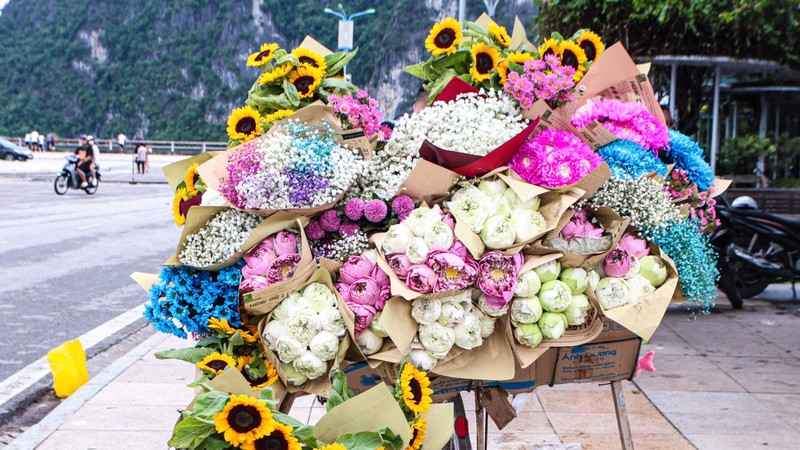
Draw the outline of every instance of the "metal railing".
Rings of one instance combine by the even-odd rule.
[[[169,141],[134,139],[129,139],[126,143],[124,152],[131,154],[135,152],[136,145],[143,143],[152,149],[153,153],[160,154],[194,154],[203,153],[209,151],[221,151],[227,149],[227,142],[189,141]],[[55,151],[68,151],[73,150],[79,146],[79,138],[56,138],[55,147]],[[106,139],[96,138],[95,142],[103,153],[119,153],[120,150],[116,139]],[[24,146],[24,137],[3,137],[3,138],[20,145]]]

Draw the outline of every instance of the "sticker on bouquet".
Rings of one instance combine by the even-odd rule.
[[[599,279],[596,285],[591,286],[587,293],[602,310],[603,314],[646,340],[651,338],[672,300],[678,286],[678,273],[672,260],[654,244],[627,233],[596,267],[604,273],[605,277]]]
[[[242,268],[242,279],[239,290],[243,309],[250,315],[261,315],[270,312],[287,295],[286,293],[307,280],[317,268],[304,229],[307,218],[281,212],[267,218],[269,235],[244,255],[245,264]]]
[[[267,359],[277,370],[279,378],[287,387],[289,392],[305,392],[327,397],[331,387],[328,375],[332,366],[341,363],[351,344],[343,316],[344,304],[335,287],[329,272],[323,269],[317,269],[310,278],[295,289],[289,290],[283,300],[259,324],[258,329]]]
[[[367,168],[372,151],[364,135],[356,130],[343,130],[334,109],[319,102],[300,108],[291,116],[276,123],[264,135],[233,148],[199,166],[198,171],[211,187],[218,191],[236,208],[263,216],[268,216],[280,211],[309,216],[331,208]]]

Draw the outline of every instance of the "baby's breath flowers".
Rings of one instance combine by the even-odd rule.
[[[589,201],[590,205],[596,208],[607,206],[624,218],[631,218],[631,226],[641,230],[646,227],[655,227],[664,226],[683,220],[679,209],[674,206],[670,197],[664,190],[663,184],[653,178],[642,178],[632,181],[628,181],[612,176],[597,192]]]
[[[187,236],[184,250],[179,254],[178,258],[182,264],[197,267],[206,267],[227,261],[240,249],[242,245],[261,221],[261,217],[232,209],[228,209],[220,212],[207,222],[205,226],[198,231]]]

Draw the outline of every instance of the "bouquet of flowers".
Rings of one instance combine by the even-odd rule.
[[[340,268],[336,288],[346,304],[355,314],[354,334],[357,342],[367,356],[376,352],[381,348],[383,336],[376,335],[371,329],[372,322],[383,309],[391,294],[390,281],[388,275],[377,265],[378,255],[375,250],[367,250],[359,255],[352,255]],[[364,333],[368,335],[362,339],[361,337]]]
[[[297,234],[290,231],[281,231],[268,237],[244,255],[245,264],[242,268],[242,282],[240,286],[240,292],[244,294],[267,287],[286,280],[292,276],[300,262],[302,249]]]
[[[200,228],[196,232],[184,235],[177,258],[179,263],[185,265],[204,268],[226,263],[237,254],[256,228],[261,222],[262,218],[255,215],[229,208],[225,208],[215,214]],[[200,211],[196,209],[192,211]]]

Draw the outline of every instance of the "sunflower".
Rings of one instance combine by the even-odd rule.
[[[213,416],[215,427],[218,432],[223,434],[225,440],[235,446],[254,441],[273,432],[278,424],[273,418],[271,413],[265,402],[247,395],[232,395],[222,411]]]
[[[500,84],[503,85],[507,82],[507,78],[509,70],[509,63],[512,62],[519,65],[524,65],[525,62],[529,60],[534,60],[535,58],[532,54],[525,52],[513,52],[508,54],[505,60],[504,60],[498,65],[497,70],[500,76]]]
[[[277,43],[272,43],[270,44],[262,44],[259,52],[256,52],[248,56],[246,65],[254,67],[261,67],[265,65],[271,61],[274,57],[276,51],[278,50],[279,46]]]
[[[249,106],[245,107],[233,110],[231,115],[228,119],[227,124],[227,132],[231,139],[244,141],[248,141],[264,132],[260,115],[256,110]]]
[[[511,39],[507,32],[505,28],[494,23],[490,23],[488,27],[488,31],[494,40],[503,48],[508,48],[510,44]]]
[[[482,43],[477,43],[471,47],[470,52],[473,59],[473,63],[470,69],[471,78],[477,82],[489,79],[492,75],[492,71],[496,70],[497,66],[500,61],[500,55],[498,51],[495,47],[488,46]]]
[[[180,207],[183,202],[188,200],[188,194],[186,188],[178,188],[173,199],[173,218],[177,226],[184,226],[186,218],[182,213]]]
[[[315,450],[348,450],[343,444],[337,443],[333,443],[324,446],[320,448],[315,448]]]
[[[549,54],[559,55],[560,44],[556,40],[552,38],[547,38],[543,43],[538,49],[539,57],[543,60]]]
[[[429,388],[430,382],[425,372],[418,371],[412,364],[406,363],[401,374],[400,381],[402,392],[402,397],[405,404],[414,414],[426,414],[432,402],[431,395],[434,391]]]
[[[441,55],[449,55],[455,53],[459,44],[463,41],[463,36],[461,24],[455,18],[447,18],[434,25],[425,41],[425,48],[432,53],[435,58]]]
[[[199,167],[199,163],[193,163],[187,170],[184,176],[184,182],[186,186],[187,194],[190,196],[194,196],[199,192],[195,185],[197,181],[198,174],[197,169]]]
[[[208,322],[208,328],[210,329],[219,330],[226,334],[234,334],[237,330],[230,326],[226,318],[220,319],[216,319],[218,318],[211,317]]]
[[[272,69],[271,71],[266,71],[261,74],[258,79],[258,84],[262,86],[281,79],[285,77],[292,69],[292,65],[290,63],[286,63]]]
[[[587,30],[581,33],[576,42],[579,47],[584,50],[587,60],[593,62],[597,60],[602,54],[604,50],[604,44],[601,39],[596,33]]]
[[[583,76],[586,71],[586,66],[587,58],[585,53],[581,47],[571,41],[565,41],[561,44],[559,56],[562,66],[572,66],[575,70],[575,74],[573,78],[575,82],[579,81]]]
[[[324,71],[307,65],[302,65],[295,69],[289,77],[288,81],[293,84],[297,90],[298,94],[301,99],[311,97],[319,86],[324,75]]]
[[[300,65],[308,65],[323,71],[327,70],[327,64],[324,57],[317,53],[305,48],[297,48],[292,50],[291,54],[297,57]]]
[[[427,430],[427,422],[425,416],[419,416],[416,420],[411,426],[411,437],[408,445],[405,450],[419,450],[423,443]]]
[[[275,112],[266,116],[263,120],[264,124],[267,125],[272,123],[289,117],[294,114],[294,111],[289,109],[283,109]]]
[[[276,422],[274,430],[270,433],[251,442],[246,443],[241,446],[241,450],[302,450],[302,447],[299,443],[298,439],[292,436],[293,427]]]
[[[277,381],[278,377],[277,371],[275,369],[267,360],[263,360],[265,367],[265,375],[257,379],[252,378],[247,369],[247,365],[253,360],[253,356],[243,356],[238,358],[238,362],[237,367],[238,369],[251,386],[252,390],[258,391],[273,384]]]
[[[205,357],[202,361],[196,363],[196,366],[202,370],[216,375],[220,374],[229,367],[235,367],[237,363],[232,357],[226,354],[222,354],[218,352],[215,352]]]

